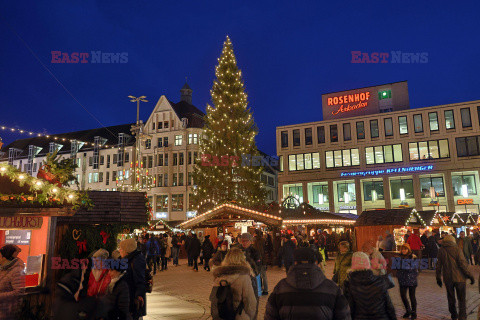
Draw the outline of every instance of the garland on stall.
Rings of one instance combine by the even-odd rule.
[[[20,187],[27,186],[32,194],[28,195],[20,194],[4,194],[0,195],[0,203],[8,205],[11,204],[24,204],[32,206],[36,205],[57,207],[66,204],[71,204],[74,208],[85,207],[89,210],[93,205],[85,192],[76,191],[60,187],[47,181],[33,177],[19,170],[13,166],[6,164],[0,164],[0,176],[8,177],[13,182],[18,183]]]

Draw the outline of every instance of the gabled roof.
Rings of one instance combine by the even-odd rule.
[[[179,119],[186,118],[188,119],[188,123],[187,127],[203,128],[204,124],[203,118],[205,115],[202,111],[193,105],[185,101],[181,101],[177,103],[173,102],[169,100],[168,101],[172,107]]]
[[[355,227],[366,226],[377,226],[386,225],[399,226],[410,225],[427,226],[423,219],[417,211],[413,208],[406,208],[404,209],[395,209],[375,210],[363,211],[358,218],[355,224]]]
[[[80,152],[93,149],[94,137],[97,136],[107,139],[106,145],[116,146],[118,143],[118,133],[124,133],[131,135],[131,124],[125,124],[121,125],[113,126],[86,130],[49,135],[51,138],[41,137],[35,137],[16,140],[6,146],[2,149],[5,153],[0,160],[8,158],[8,148],[15,148],[23,151],[15,158],[24,158],[28,157],[28,151],[29,145],[34,145],[43,149],[36,155],[39,156],[46,155],[49,150],[49,146],[50,142],[55,142],[64,146],[58,153],[61,154],[66,153],[70,153],[71,147],[70,140],[77,140],[89,143],[89,146],[85,145],[78,151]],[[129,145],[133,144],[134,139],[131,140]],[[54,141],[53,137],[58,137],[58,139]]]

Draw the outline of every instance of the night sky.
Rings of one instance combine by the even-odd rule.
[[[292,1],[249,0],[195,1],[90,1],[4,1],[0,3],[0,124],[40,132],[57,133],[94,128],[101,126],[54,79],[15,34],[20,36],[45,66],[53,73],[78,101],[106,126],[135,122],[136,106],[128,100],[127,95],[146,95],[150,102],[142,105],[141,116],[145,121],[162,94],[177,103],[186,76],[193,91],[193,103],[203,111],[210,100],[209,92],[214,78],[214,69],[226,34],[231,37],[239,66],[242,71],[251,108],[260,131],[257,141],[259,148],[270,154],[275,154],[275,126],[322,120],[321,94],[331,92],[399,81],[409,80],[410,107],[421,107],[480,99],[480,18],[480,1]],[[428,54],[428,62],[423,64],[351,64],[351,51],[374,52],[397,51]],[[98,64],[89,63],[51,64],[52,51],[70,52],[128,52],[128,63]],[[0,129],[0,134],[6,143],[23,136],[5,135]]]

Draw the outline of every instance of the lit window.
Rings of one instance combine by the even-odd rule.
[[[175,135],[175,146],[181,146],[182,144],[183,136],[181,135]]]
[[[407,117],[405,116],[401,116],[398,118],[399,122],[399,131],[401,135],[404,134],[408,134],[408,130]]]
[[[421,114],[417,114],[415,115],[414,116],[414,129],[415,133],[419,133],[423,132],[423,123],[422,116]]]
[[[454,129],[455,127],[454,113],[453,110],[445,110],[444,114],[445,118],[445,121],[446,129]]]
[[[437,112],[431,112],[427,115],[429,116],[429,121],[430,131],[438,131],[439,129],[438,121],[438,117]]]
[[[188,139],[188,144],[198,144],[198,134],[194,133],[196,134],[189,134]]]
[[[449,153],[448,140],[444,139],[445,140],[435,140],[429,141],[413,142],[409,143],[409,148],[410,160],[423,160],[445,158],[449,158]]]
[[[338,167],[355,166],[359,165],[359,153],[358,149],[344,149],[346,150],[325,151],[326,163],[326,167],[329,168]]]

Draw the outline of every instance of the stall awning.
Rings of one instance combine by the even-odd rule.
[[[338,214],[327,212],[320,211],[316,210],[318,211],[308,214],[299,214],[292,216],[284,217],[283,225],[303,225],[307,224],[312,225],[337,225],[350,226],[354,224],[357,217],[348,217]]]
[[[264,223],[271,226],[281,226],[282,222],[282,218],[274,215],[268,214],[231,204],[223,204],[178,225],[178,228],[185,229],[189,229],[207,226],[217,225],[228,221],[245,220],[252,220]]]

